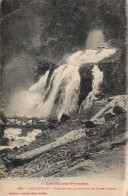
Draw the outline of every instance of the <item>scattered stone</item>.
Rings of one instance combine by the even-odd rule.
[[[18,147],[14,147],[13,149],[14,151],[18,150]]]
[[[90,159],[90,153],[86,151],[86,152],[83,153],[83,157],[85,161],[86,160]]]
[[[9,139],[7,138],[2,138],[0,143],[2,147],[3,146],[8,146]]]
[[[55,128],[55,124],[51,123],[50,123],[48,127],[50,129],[54,129]]]
[[[62,114],[62,115],[60,119],[61,122],[65,122],[70,119],[70,118],[71,117],[66,114]]]
[[[72,155],[71,162],[81,159],[81,155],[74,155],[73,157]]]
[[[7,121],[7,119],[4,113],[2,112],[0,112],[0,118],[3,122],[4,123],[8,122]]]
[[[3,157],[3,161],[6,162],[7,161],[7,157],[5,157],[7,156]]]
[[[114,99],[114,97],[111,97],[107,98],[107,101],[110,102]]]
[[[0,170],[5,170],[5,166],[1,164],[0,166]]]
[[[105,99],[105,94],[104,93],[100,93],[96,95],[97,100],[100,100]]]
[[[103,117],[101,118],[97,118],[97,119],[93,121],[95,125],[103,125],[101,124],[105,123],[105,118]]]
[[[0,152],[2,154],[10,154],[8,153],[12,152],[12,149],[8,148],[4,148],[6,149],[2,149]]]
[[[1,139],[4,135],[5,126],[2,124],[2,122],[0,122],[1,124],[0,125],[0,137]]]
[[[32,132],[34,130],[30,128],[30,129],[23,128],[21,132],[21,134],[19,134],[19,137],[26,137],[28,133],[28,132]]]
[[[14,159],[14,154],[9,154],[6,156],[7,160],[11,160],[10,161]]]
[[[9,160],[8,159],[5,165],[8,169],[11,169],[12,167],[12,162]]]
[[[125,139],[124,141],[111,144],[110,149],[113,150],[115,148],[120,148],[122,145],[125,146],[127,142],[126,141]]]

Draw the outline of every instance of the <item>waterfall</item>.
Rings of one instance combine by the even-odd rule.
[[[93,69],[92,70],[93,77],[94,79],[93,78],[92,90],[86,98],[82,103],[80,108],[80,112],[82,110],[84,111],[90,107],[92,106],[93,102],[94,101],[96,97],[95,96],[99,93],[99,89],[101,82],[102,84],[103,78],[103,71],[102,73],[98,67],[98,65],[94,65]]]
[[[103,79],[103,73],[98,69],[97,63],[107,57],[113,55],[116,51],[116,49],[100,49],[96,50],[91,50],[79,51],[67,57],[66,63],[61,65],[55,69],[49,78],[49,71],[46,72],[44,76],[41,77],[39,81],[35,84],[26,92],[22,94],[23,92],[17,94],[13,96],[13,100],[15,100],[15,103],[11,105],[10,112],[11,114],[33,116],[41,117],[45,118],[53,114],[57,116],[59,120],[63,114],[69,115],[77,110],[78,110],[78,102],[80,90],[80,82],[81,80],[79,72],[79,68],[84,64],[93,63],[94,65],[92,71],[94,80],[93,81],[92,92],[90,92],[86,99],[82,104],[85,108],[89,107],[89,106],[97,93],[99,89],[99,86]]]
[[[57,115],[61,116],[60,115],[60,113],[69,113],[75,109],[77,105],[79,92],[80,76],[78,70],[79,67],[74,66],[65,64],[61,66],[54,71],[52,76],[50,79],[50,83],[46,90],[44,84],[42,84],[42,92],[41,90],[42,96],[42,100],[37,106],[36,104],[34,115],[37,116],[41,116],[45,117],[49,116],[54,109],[56,97],[61,90],[61,96],[60,96],[57,104],[58,106],[56,111]],[[36,86],[38,90],[38,84],[39,86],[41,82],[40,80],[33,88],[32,86],[29,90],[29,92],[32,92],[34,88],[35,91],[35,87]],[[69,106],[70,104],[70,108]]]

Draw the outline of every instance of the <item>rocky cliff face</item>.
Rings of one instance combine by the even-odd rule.
[[[84,50],[86,41],[90,29],[102,27],[104,33],[105,39],[114,45],[118,42],[118,48],[124,46],[125,13],[124,6],[124,1],[119,0],[114,7],[112,3],[108,1],[98,1],[89,0],[85,1],[81,0],[65,0],[63,3],[57,0],[7,0],[3,0],[1,5],[2,9],[2,24],[1,22],[2,30],[2,55],[3,89],[9,93],[16,90],[30,87],[35,81],[35,75],[37,81],[39,76],[43,74],[48,69],[62,60],[65,55],[70,54],[75,51]],[[114,73],[114,78],[118,72],[119,64],[123,66],[123,71],[125,68],[124,63],[126,57],[122,57],[123,61],[118,64],[118,68],[113,71],[112,67],[112,78]],[[124,83],[124,71],[121,77],[119,87],[115,94],[120,93],[120,86]],[[112,90],[111,89],[105,90],[105,93]],[[124,93],[125,89],[122,89],[121,93]],[[81,84],[81,89],[84,89],[82,83]],[[107,78],[104,88],[108,81]],[[83,99],[81,94],[80,100]],[[112,34],[116,35],[114,38]],[[123,28],[117,28],[121,26]]]

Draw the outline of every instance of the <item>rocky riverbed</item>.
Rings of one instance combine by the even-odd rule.
[[[124,177],[125,161],[125,148],[127,143],[126,128],[126,113],[125,111],[114,113],[109,119],[110,112],[117,103],[110,108],[111,102],[106,100],[99,102],[95,102],[93,106],[93,110],[89,110],[85,113],[74,116],[66,121],[58,122],[52,119],[54,125],[51,129],[43,130],[37,135],[35,141],[33,141],[28,145],[12,148],[13,149],[8,148],[1,150],[1,178],[10,177],[39,177],[58,176],[56,177],[65,176],[72,176],[93,175],[96,173],[99,175],[104,175],[109,174],[114,177],[122,178]],[[103,110],[103,108],[107,108],[107,104],[109,104],[109,108],[102,112],[99,119],[104,118],[103,122],[99,124],[94,124],[94,127],[87,128],[85,122],[95,116],[98,112]],[[28,153],[26,158],[24,160],[21,158],[27,155],[24,153]],[[38,154],[35,158],[34,153]],[[28,158],[31,153],[31,159]],[[116,173],[113,171],[117,168]],[[106,118],[106,113],[109,113]],[[112,103],[115,101],[112,99]],[[100,120],[95,122],[101,122]],[[39,151],[41,152],[39,155]]]

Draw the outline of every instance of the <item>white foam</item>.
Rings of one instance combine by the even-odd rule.
[[[19,147],[30,144],[31,142],[35,140],[35,137],[42,131],[40,130],[34,130],[30,132],[27,132],[29,133],[25,136],[20,136],[22,137],[18,136],[22,133],[22,130],[20,129],[9,128],[4,131],[4,136],[9,139],[9,146],[13,148],[15,147]]]
[[[102,81],[103,77],[103,74],[96,65],[99,61],[112,55],[116,52],[116,49],[99,49],[97,50],[91,50],[79,51],[66,58],[66,64],[61,65],[56,69],[54,71],[51,77],[52,78],[48,78],[49,71],[47,71],[45,75],[41,77],[39,81],[35,84],[26,92],[20,92],[14,96],[10,105],[11,109],[10,110],[12,115],[16,114],[17,115],[33,116],[42,117],[47,117],[53,112],[57,115],[59,120],[61,116],[64,113],[68,115],[78,109],[78,102],[80,82],[79,68],[85,63],[95,63],[93,70],[94,81],[93,82],[93,90],[90,94],[88,98],[88,106],[92,100],[98,90],[98,87]],[[46,89],[46,84],[49,79],[49,83]],[[57,98],[59,100],[55,103]]]

